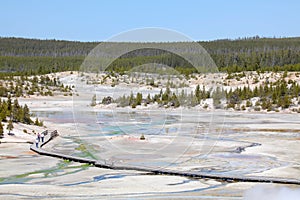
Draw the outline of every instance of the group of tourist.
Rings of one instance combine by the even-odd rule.
[[[42,131],[41,135],[39,132],[37,135],[37,137],[35,141],[36,147],[37,148],[39,148],[39,143],[41,143],[39,142],[44,143],[44,139],[45,135]]]

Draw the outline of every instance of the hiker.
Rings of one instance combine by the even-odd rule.
[[[40,142],[40,138],[41,136],[39,132],[37,135],[38,142]]]
[[[39,147],[38,143],[39,145],[39,139],[37,137],[35,141],[36,147],[37,148]]]
[[[44,138],[45,136],[43,131],[40,136],[41,136],[41,140],[43,144],[44,142]]]

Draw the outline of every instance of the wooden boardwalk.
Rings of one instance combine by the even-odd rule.
[[[86,163],[100,168],[104,168],[116,170],[130,170],[148,172],[154,174],[166,175],[179,176],[195,178],[215,179],[216,180],[230,182],[246,182],[267,183],[290,184],[300,185],[300,180],[296,179],[288,179],[268,177],[258,177],[254,176],[250,177],[245,176],[239,177],[241,176],[232,176],[214,175],[205,173],[197,172],[191,172],[193,171],[188,172],[171,170],[159,168],[152,168],[140,166],[115,165],[112,165],[98,161],[97,160],[84,158],[68,155],[47,151],[41,148],[36,148],[35,144],[32,144],[30,148],[33,151],[39,154],[48,156],[55,157],[71,161],[82,163]],[[45,137],[45,141],[39,146],[42,147],[53,139],[58,136],[57,131],[54,131],[49,134],[47,133]]]

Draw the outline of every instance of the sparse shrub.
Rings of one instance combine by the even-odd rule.
[[[251,107],[252,106],[252,102],[248,100],[246,102],[246,107]]]
[[[256,111],[260,111],[262,109],[258,106],[257,106],[253,109]]]
[[[145,140],[145,137],[143,133],[140,137],[140,140]]]
[[[241,111],[242,109],[243,111],[247,109],[246,108],[245,105],[242,105],[241,107]]]
[[[134,102],[131,106],[132,108],[136,108],[137,104],[135,103]]]

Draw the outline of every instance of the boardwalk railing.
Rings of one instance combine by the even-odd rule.
[[[84,158],[53,152],[47,151],[41,148],[36,148],[35,144],[32,144],[30,147],[31,150],[41,155],[43,155],[60,158],[66,160],[77,162],[90,164],[100,168],[104,168],[116,170],[130,170],[147,172],[155,174],[179,176],[197,178],[204,178],[213,179],[221,181],[232,182],[247,182],[268,183],[291,184],[300,185],[300,180],[296,179],[288,179],[268,177],[249,177],[241,176],[243,177],[235,176],[231,176],[215,175],[198,172],[187,172],[171,170],[158,168],[154,168],[139,166],[117,165],[115,164],[113,165],[105,163],[92,159]],[[48,134],[48,130],[45,134],[45,141],[39,146],[42,147],[53,139],[58,136],[58,132],[56,130]]]

